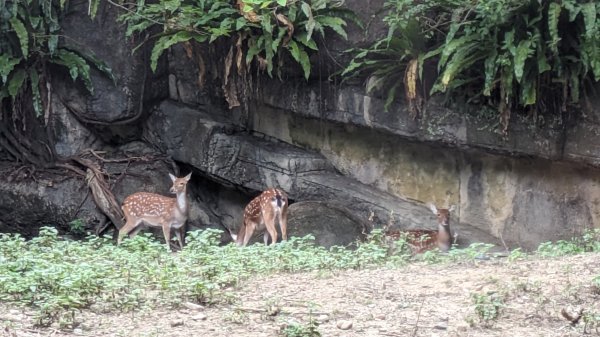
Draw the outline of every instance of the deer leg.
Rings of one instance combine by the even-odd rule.
[[[181,250],[183,250],[183,249],[185,242],[185,226],[181,226],[183,227],[177,228],[175,234],[176,232],[177,239]]]
[[[247,221],[245,225],[245,231],[242,243],[242,246],[246,246],[251,238],[254,232],[257,225],[257,224],[251,221]]]
[[[167,223],[162,225],[163,232],[167,248],[168,251],[171,251],[170,242],[171,235],[170,230],[170,223]]]
[[[271,245],[273,245],[277,242],[278,234],[275,225],[275,216],[276,215],[271,212],[267,212],[269,213],[263,213],[264,224],[265,224],[266,229],[271,237],[272,240]]]
[[[266,245],[268,244],[269,234],[266,230],[263,235],[264,244]]]
[[[131,238],[134,238],[144,227],[141,223],[133,229],[129,234],[130,239]]]
[[[117,241],[117,245],[120,245],[122,238],[126,235],[133,229],[141,223],[141,220],[133,221],[129,220],[128,219],[126,223],[119,231],[118,239]]]
[[[287,242],[287,206],[286,208],[285,206],[279,214],[279,224],[282,235],[282,240],[286,240]]]

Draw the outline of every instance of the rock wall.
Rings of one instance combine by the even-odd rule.
[[[453,221],[463,243],[481,241],[533,248],[544,241],[570,237],[595,226],[600,215],[600,195],[597,176],[600,157],[599,98],[587,98],[577,119],[560,116],[532,122],[524,117],[513,114],[508,137],[497,132],[497,115],[474,114],[441,104],[439,96],[429,100],[425,114],[416,119],[410,118],[406,105],[400,102],[385,112],[380,97],[365,94],[362,86],[328,82],[327,78],[348,56],[341,52],[351,46],[364,46],[386,33],[380,19],[383,1],[348,0],[345,4],[371,23],[366,31],[350,26],[348,42],[335,38],[326,45],[335,62],[321,54],[313,58],[314,75],[308,82],[293,71],[285,83],[261,75],[254,77],[241,107],[227,110],[221,86],[223,74],[219,67],[223,58],[213,56],[229,49],[222,45],[192,45],[192,53],[177,45],[162,57],[156,74],[148,70],[147,48],[130,55],[135,39],[124,39],[124,28],[114,23],[120,9],[103,2],[97,20],[87,18],[82,0],[70,3],[74,14],[66,16],[63,27],[74,43],[73,48],[88,48],[110,64],[117,78],[116,86],[96,72],[94,76],[95,95],[88,95],[66,78],[56,77],[53,114],[49,124],[57,141],[56,152],[67,157],[88,148],[165,155],[177,161],[182,172],[194,171],[189,195],[194,205],[190,222],[195,229],[209,226],[234,229],[240,225],[243,206],[261,190],[271,186],[282,187],[299,206],[291,215],[300,230],[319,232],[324,245],[336,243],[322,229],[336,233],[349,232],[358,237],[365,227],[389,225],[400,228],[435,227],[434,218],[422,203],[435,202],[440,208],[454,203],[459,207]],[[4,179],[0,184],[0,190],[11,198],[0,198],[0,225],[52,222],[65,224],[82,214],[92,223],[103,219],[90,202],[80,203],[87,192],[82,180],[46,187],[35,181],[24,187]],[[167,164],[137,169],[136,178],[124,185],[113,184],[119,201],[133,191],[144,190],[167,194]],[[14,212],[18,204],[47,203],[46,211],[55,215],[46,219],[42,213],[28,219]],[[141,139],[146,145],[138,152],[128,142]],[[59,195],[70,194],[73,200],[64,202]],[[113,172],[128,168],[105,166]]]
[[[322,119],[304,117],[294,112],[264,106],[253,109],[252,124],[257,131],[282,139],[293,144],[317,150],[327,158],[340,172],[361,182],[406,200],[430,201],[443,206],[453,204],[459,206],[455,220],[459,222],[463,233],[473,227],[491,235],[511,246],[534,248],[541,242],[571,237],[593,227],[600,213],[600,191],[598,169],[568,162],[528,157],[513,157],[486,153],[481,150],[463,149],[433,142],[414,142],[390,133],[360,126],[329,122]]]

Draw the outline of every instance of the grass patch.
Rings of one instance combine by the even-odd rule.
[[[19,235],[0,234],[0,300],[30,306],[37,309],[36,324],[48,325],[58,321],[64,328],[73,324],[77,311],[84,308],[102,312],[115,311],[125,312],[160,306],[176,306],[185,301],[206,304],[231,300],[226,291],[251,275],[284,272],[322,271],[345,269],[357,269],[399,262],[402,258],[392,259],[386,248],[375,241],[367,241],[354,250],[338,247],[327,249],[315,246],[313,237],[294,238],[274,246],[252,245],[241,249],[235,245],[219,246],[220,231],[214,230],[189,232],[186,248],[175,255],[166,251],[164,245],[154,240],[149,233],[139,235],[118,247],[108,238],[89,236],[82,241],[62,240],[54,228],[43,227],[38,237],[28,241]]]
[[[107,237],[89,236],[79,241],[62,239],[55,228],[43,227],[38,237],[27,240],[17,234],[0,234],[0,301],[32,307],[36,312],[36,324],[42,326],[58,323],[62,327],[73,327],[79,311],[83,309],[101,313],[108,312],[126,312],[163,307],[176,307],[185,301],[208,305],[221,302],[236,302],[231,290],[243,281],[254,275],[316,271],[323,276],[335,274],[336,270],[382,267],[398,267],[409,263],[412,259],[404,242],[394,242],[392,250],[380,231],[374,230],[367,241],[359,243],[356,249],[341,247],[323,248],[314,244],[314,237],[294,238],[273,246],[253,245],[242,248],[233,245],[219,246],[220,231],[211,229],[189,232],[186,247],[176,254],[171,253],[149,233],[139,235],[118,247]],[[542,244],[535,255],[544,256],[555,256],[599,250],[598,233],[594,231],[576,239]],[[447,255],[436,251],[428,252],[415,259],[429,263],[473,262],[488,254],[491,245],[474,244],[464,249],[453,248]],[[477,303],[482,310],[478,318],[484,322],[494,321],[494,302],[488,307],[482,296]],[[508,259],[525,259],[531,255],[515,249]],[[595,280],[595,289],[600,288],[600,281]],[[230,317],[234,320],[243,320],[243,317]]]

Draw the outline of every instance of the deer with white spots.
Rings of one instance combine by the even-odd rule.
[[[408,230],[389,230],[385,232],[385,235],[396,240],[404,237],[412,251],[416,254],[437,248],[446,253],[451,247],[455,236],[452,235],[450,224],[450,213],[455,210],[454,204],[447,209],[438,209],[434,204],[428,204],[428,208],[437,216],[438,228],[437,230],[416,229]]]
[[[168,250],[170,246],[171,229],[175,229],[180,248],[183,248],[184,242],[183,234],[185,222],[187,221],[189,204],[187,199],[186,190],[187,184],[191,177],[191,173],[184,177],[178,178],[171,174],[169,174],[173,184],[169,191],[177,196],[173,198],[153,193],[139,192],[129,195],[124,201],[122,207],[125,216],[126,224],[119,230],[118,241],[117,245],[121,243],[123,237],[128,234],[133,237],[142,229],[144,225],[152,227],[161,227],[163,231]]]
[[[254,199],[245,207],[243,223],[239,230],[237,235],[232,233],[230,234],[239,247],[247,245],[255,230],[264,231],[264,242],[267,246],[269,235],[271,238],[271,245],[277,243],[278,234],[275,225],[277,219],[281,231],[283,240],[287,240],[287,219],[288,199],[286,193],[279,189],[272,188],[266,190]]]

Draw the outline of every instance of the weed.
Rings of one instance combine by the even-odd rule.
[[[69,229],[71,233],[78,235],[84,234],[85,232],[85,221],[81,219],[76,219],[70,222],[69,223]]]
[[[497,292],[489,292],[484,294],[478,294],[476,293],[472,294],[472,301],[475,306],[475,313],[480,323],[481,323],[485,326],[490,326],[499,316],[504,305],[504,296]]]
[[[282,331],[281,335],[285,337],[320,337],[321,333],[318,330],[319,323],[315,320],[311,316],[309,320],[306,324],[294,323],[289,323]]]
[[[247,312],[241,309],[237,308],[232,311],[227,313],[225,316],[225,320],[232,323],[239,324],[243,324],[248,321],[249,318]]]
[[[513,262],[518,260],[522,260],[526,258],[527,256],[528,255],[524,252],[523,252],[521,248],[516,248],[509,253],[508,260],[509,262]]]

